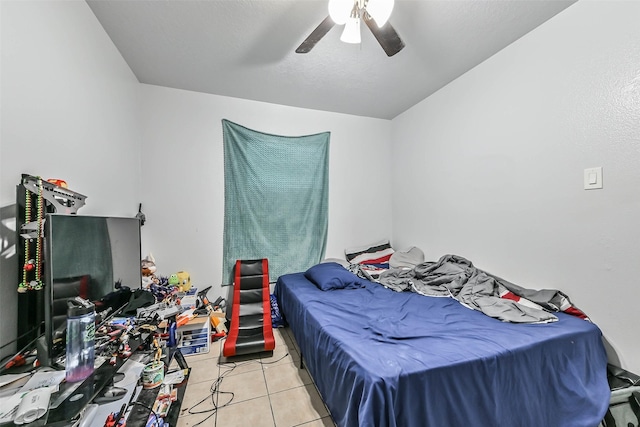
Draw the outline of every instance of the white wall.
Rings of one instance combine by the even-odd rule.
[[[274,134],[294,136],[330,131],[329,223],[327,257],[344,257],[344,248],[391,237],[391,208],[387,199],[390,189],[390,121],[302,109],[141,84],[143,138],[142,142],[143,172],[142,204],[148,221],[143,228],[143,256],[151,252],[156,260],[158,273],[165,276],[180,270],[191,273],[192,283],[200,288],[213,285],[209,298],[227,295],[221,291],[224,194],[222,119],[227,119],[255,130]]]
[[[1,292],[6,296],[0,316],[0,345],[15,337],[18,265],[15,253],[15,189],[22,173],[65,179],[72,189],[87,196],[87,204],[79,214],[133,216],[140,201],[149,221],[142,229],[144,254],[152,252],[158,263],[158,272],[167,275],[179,270],[188,270],[196,287],[214,286],[211,296],[220,294],[223,214],[223,173],[221,120],[225,118],[260,131],[288,135],[301,135],[331,130],[328,258],[342,256],[345,247],[391,237],[391,207],[384,199],[390,188],[390,121],[292,108],[151,86],[140,85],[84,1],[2,1],[0,7],[2,23],[1,114],[2,125],[0,158],[1,166],[0,202],[2,226]],[[13,350],[8,346],[1,355]]]
[[[160,273],[190,270],[195,286],[219,285],[221,274],[223,207],[222,118],[265,132],[292,135],[331,131],[330,206],[328,256],[342,256],[343,248],[388,236],[398,248],[416,245],[424,249],[429,260],[449,252],[466,256],[480,267],[530,288],[560,288],[601,327],[621,365],[640,373],[639,347],[632,327],[637,324],[634,304],[638,297],[640,200],[634,187],[640,180],[640,51],[639,2],[581,1],[391,122],[280,106],[138,84],[84,1],[4,1],[0,2],[2,56],[1,81],[0,209],[1,228],[0,291],[4,295],[0,326],[0,344],[14,336],[17,262],[10,249],[15,239],[11,227],[16,186],[22,173],[67,179],[71,188],[88,196],[84,214],[133,215],[140,200],[149,220],[143,228],[143,253],[154,253]],[[583,168],[604,166],[604,190],[582,190]]]
[[[437,260],[442,254],[453,253],[467,257],[478,267],[530,288],[555,288],[563,291],[600,326],[610,345],[610,358],[635,372],[640,372],[640,344],[637,339],[637,302],[640,298],[640,166],[640,2],[582,0],[408,111],[393,120],[393,230],[396,246],[421,246],[429,260]],[[583,190],[583,169],[602,165],[605,185],[602,190]]]
[[[139,113],[138,97],[139,83],[87,5],[84,1],[4,1],[0,2],[1,18],[2,67],[1,80],[1,120],[0,191],[2,254],[0,261],[0,291],[3,296],[0,326],[0,345],[15,337],[18,265],[13,246],[15,242],[15,189],[23,173],[67,180],[70,189],[87,196],[86,205],[78,213],[129,216],[135,215],[140,194]]]

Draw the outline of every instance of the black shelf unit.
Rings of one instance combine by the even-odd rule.
[[[34,221],[30,218],[26,218],[26,205],[30,204],[32,212],[37,212],[39,198],[42,197],[42,214],[43,218],[47,213],[59,213],[74,214],[84,205],[86,196],[49,182],[41,178],[27,174],[23,174],[16,188],[16,251],[18,266],[18,274],[16,286],[23,281],[23,275],[26,247],[30,248],[29,253],[35,255],[38,229],[33,229]],[[18,292],[17,348],[22,349],[44,332],[45,315],[44,311],[45,295],[46,288],[44,284],[45,276],[41,274],[42,289],[23,292]],[[44,251],[44,239],[40,228],[41,250]],[[41,261],[45,258],[42,252]]]

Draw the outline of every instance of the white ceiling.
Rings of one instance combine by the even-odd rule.
[[[335,26],[308,54],[297,54],[293,51],[327,15],[327,0],[86,0],[90,7],[141,83],[149,84],[299,107],[387,119],[393,118],[502,49],[572,4],[575,0],[397,0],[390,22],[407,46],[393,57],[387,57],[367,27],[362,24],[362,45],[349,45],[339,41],[342,27]]]

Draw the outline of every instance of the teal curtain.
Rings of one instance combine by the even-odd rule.
[[[223,253],[223,285],[232,284],[232,269],[237,259],[268,259],[270,280],[274,281],[282,274],[303,271],[320,261],[325,255],[328,224],[328,182],[329,132],[311,135],[293,137],[272,135],[253,130],[223,119],[224,166],[225,190]]]

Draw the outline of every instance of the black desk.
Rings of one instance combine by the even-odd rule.
[[[44,426],[59,427],[72,425],[84,409],[108,384],[112,383],[114,375],[119,367],[105,363],[98,368],[86,379],[81,383],[61,383],[58,392],[52,394],[50,402],[50,408],[46,414],[42,417],[29,424],[25,424],[22,426],[35,427]],[[62,402],[55,408],[51,407],[60,396],[66,396]],[[6,423],[2,425],[14,426],[14,423]]]
[[[60,383],[59,391],[51,395],[50,409],[44,416],[29,424],[23,424],[22,427],[39,427],[43,426],[56,427],[73,426],[78,420],[83,411],[107,386],[112,385],[114,376],[125,361],[119,359],[115,366],[105,362],[99,367],[86,379],[81,383]],[[127,427],[145,427],[151,413],[151,409],[161,387],[157,387],[153,389],[142,389],[135,401],[141,404],[131,403],[132,407],[127,419]],[[174,357],[181,369],[188,369],[188,373],[182,383],[178,385],[174,385],[178,390],[177,400],[172,403],[169,412],[165,418],[171,426],[177,425],[177,421],[186,389],[190,371],[182,354],[178,348],[171,348],[166,350],[165,365],[169,366]],[[94,425],[100,427],[104,424],[104,420],[94,420]],[[6,423],[2,426],[14,426],[14,423]],[[55,407],[51,407],[60,400],[62,395],[62,401]],[[141,343],[136,343],[136,347]]]
[[[106,361],[78,386],[77,383],[62,383],[59,388],[58,392],[52,395],[50,404],[54,403],[55,399],[62,394],[68,394],[57,408],[50,408],[47,414],[40,420],[44,421],[43,425],[54,427],[73,425],[69,421],[77,420],[79,416],[85,408],[104,388],[113,383],[113,378],[119,367],[118,365],[111,365]],[[39,420],[27,426],[35,425]]]
[[[151,412],[149,408],[153,407],[155,401],[160,387],[153,389],[142,389],[136,400],[136,404],[132,403],[133,407],[127,418],[127,427],[144,427],[149,419]],[[190,368],[188,368],[188,373],[182,383],[173,386],[178,390],[177,396],[177,400],[173,402],[165,419],[171,426],[176,426],[182,404],[186,390],[190,372]]]
[[[165,366],[170,366],[173,359],[175,358],[180,368],[189,370],[182,383],[173,386],[178,390],[177,395],[177,400],[173,402],[165,419],[171,427],[176,425],[186,390],[188,381],[190,374],[190,370],[179,348],[175,347],[166,349],[165,362]],[[127,427],[145,427],[151,414],[151,410],[158,394],[160,387],[152,389],[142,389],[139,394],[136,400],[137,404],[132,403],[133,407],[127,418]]]

